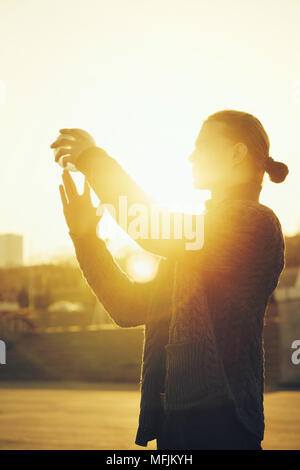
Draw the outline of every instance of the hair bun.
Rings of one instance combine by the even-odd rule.
[[[276,162],[273,158],[269,156],[267,159],[266,163],[265,170],[269,175],[270,180],[275,183],[279,183],[284,181],[289,172],[289,169],[287,165],[281,162],[277,161]]]

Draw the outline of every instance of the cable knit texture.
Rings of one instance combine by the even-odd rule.
[[[216,204],[211,200],[205,213],[204,244],[200,251],[186,251],[176,259],[161,258],[158,274],[153,281],[143,284],[132,281],[119,267],[104,244],[94,233],[79,237],[70,232],[83,275],[114,321],[120,326],[131,327],[145,324],[140,386],[141,396],[139,422],[135,443],[141,446],[147,446],[148,441],[156,439],[160,430],[164,412],[171,413],[181,410],[207,409],[233,403],[238,418],[245,427],[261,439],[264,435],[264,412],[263,407],[264,367],[263,330],[265,312],[268,300],[276,286],[284,266],[284,241],[280,222],[272,210],[258,202],[259,191],[250,195],[246,185],[240,185],[222,201]],[[165,392],[164,411],[161,402],[160,392]]]

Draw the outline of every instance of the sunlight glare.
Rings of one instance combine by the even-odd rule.
[[[147,282],[153,280],[157,273],[159,261],[157,257],[152,256],[145,253],[137,253],[139,254],[134,254],[128,257],[127,264],[127,270],[129,274],[135,281],[140,282]]]

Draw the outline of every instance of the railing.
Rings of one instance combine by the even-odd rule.
[[[9,343],[15,342],[25,335],[34,333],[36,329],[33,321],[24,314],[22,313],[11,311],[0,311],[0,323],[1,339]]]
[[[119,327],[118,325],[110,324],[94,324],[96,325],[91,325],[83,326],[79,325],[67,326],[57,326],[41,328],[36,328],[36,333],[51,333],[72,332],[96,331],[110,330],[109,331],[113,330],[117,330],[124,329],[123,327]],[[138,325],[140,326],[135,327],[135,329],[142,329],[145,327],[142,325]]]

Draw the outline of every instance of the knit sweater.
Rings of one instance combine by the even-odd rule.
[[[185,250],[178,240],[169,240],[170,249],[164,240],[150,241],[149,248],[161,255],[158,275],[149,283],[138,283],[129,278],[119,267],[108,250],[105,243],[93,232],[80,237],[70,233],[83,276],[117,325],[124,327],[145,326],[140,385],[141,396],[139,422],[135,443],[145,447],[149,441],[157,438],[163,414],[160,392],[165,391],[164,410],[169,413],[191,409],[197,410],[214,408],[229,404],[233,405],[239,420],[247,429],[262,439],[264,435],[263,393],[264,389],[264,359],[263,334],[264,316],[268,300],[276,286],[284,266],[284,244],[281,226],[277,217],[271,209],[258,202],[261,186],[253,184],[233,186],[221,202],[215,203],[213,199],[208,202],[205,214],[204,235],[204,244],[200,250],[194,251]],[[101,149],[92,148],[80,157],[79,169],[85,173],[94,189],[101,199],[101,186],[104,200],[114,199],[116,193],[142,198],[134,202],[148,202],[147,198],[124,171]],[[109,176],[117,177],[122,183],[105,190],[100,180]]]

